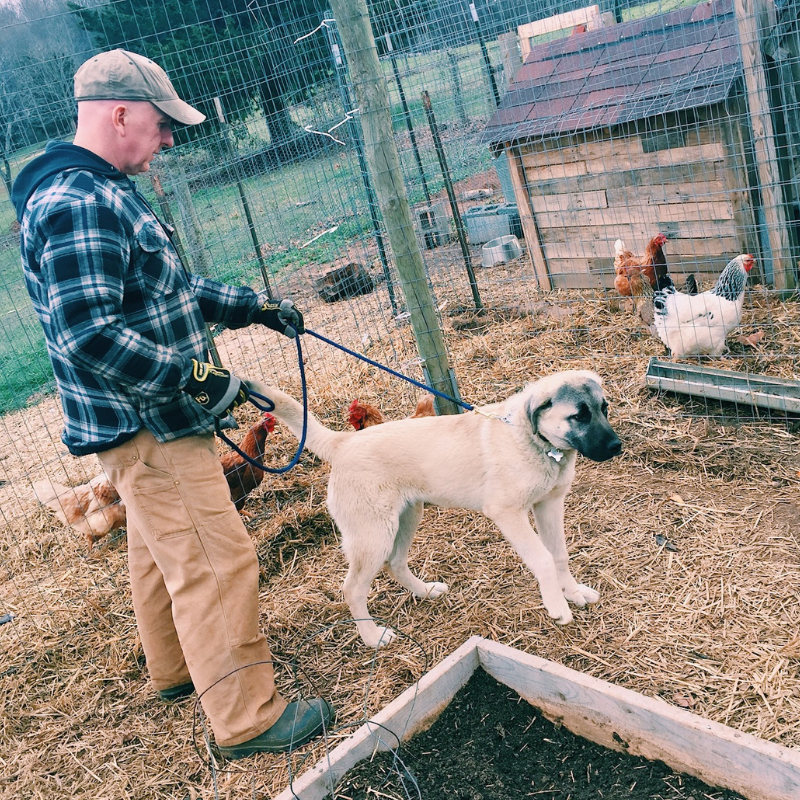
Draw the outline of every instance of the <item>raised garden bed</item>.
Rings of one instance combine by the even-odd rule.
[[[693,777],[676,773],[663,763],[611,750],[570,732],[562,725],[549,721],[534,706],[479,668],[428,730],[414,735],[397,754],[386,751],[360,763],[347,773],[337,788],[337,798],[352,800],[420,800],[456,799],[461,800],[508,800],[512,798],[539,797],[555,800],[683,800],[689,797],[707,800],[742,800],[741,795],[726,789],[715,789]]]
[[[750,800],[796,800],[800,795],[800,753],[740,732],[665,703],[479,637],[473,637],[389,705],[283,792],[276,800],[290,800],[295,797],[317,800],[333,794],[344,775],[379,750],[395,750],[398,744],[431,727],[479,667],[536,707],[530,717],[541,715],[592,743],[655,762],[662,762],[676,772],[692,776],[713,787],[731,790]],[[528,792],[546,791],[545,797],[557,797],[549,787],[532,786]],[[719,792],[707,796],[727,800],[735,795]],[[563,764],[554,767],[555,778],[563,771]],[[509,796],[515,796],[516,789],[511,787]]]

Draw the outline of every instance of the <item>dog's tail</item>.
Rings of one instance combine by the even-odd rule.
[[[252,380],[246,380],[247,384],[250,389],[270,399],[276,407],[271,413],[287,426],[299,440],[302,434],[304,414],[303,406],[293,398],[277,388]],[[321,424],[313,414],[309,411],[307,423],[306,447],[317,456],[326,461],[331,461],[340,441],[355,432],[339,432],[331,430]]]

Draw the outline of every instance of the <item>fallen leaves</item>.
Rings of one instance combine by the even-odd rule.
[[[757,344],[761,342],[765,335],[764,331],[762,330],[746,335],[742,334],[735,338],[737,342],[743,345],[751,347],[756,347]]]
[[[677,705],[684,708],[692,708],[697,703],[694,697],[687,693],[675,692],[673,695],[673,702]]]

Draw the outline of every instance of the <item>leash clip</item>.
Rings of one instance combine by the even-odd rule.
[[[483,411],[478,408],[473,408],[474,413],[481,415],[487,419],[500,421],[504,423],[509,425],[513,425],[510,418],[510,413],[504,416],[500,416],[489,414]]]

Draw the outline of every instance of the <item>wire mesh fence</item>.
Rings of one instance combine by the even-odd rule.
[[[663,441],[718,442],[708,426],[736,427],[748,466],[716,463],[722,450],[710,445],[705,474],[761,468],[776,447],[782,492],[796,474],[800,318],[795,287],[800,256],[800,104],[800,38],[797,3],[683,2],[476,2],[436,0],[375,1],[369,8],[379,73],[365,75],[332,8],[322,1],[62,3],[58,0],[23,0],[0,7],[0,110],[3,184],[0,188],[0,408],[4,446],[0,464],[0,633],[8,654],[6,706],[17,702],[32,715],[5,730],[18,762],[7,772],[31,792],[63,793],[52,780],[19,765],[26,731],[48,753],[59,728],[33,724],[37,708],[67,679],[83,685],[82,671],[122,664],[127,683],[102,697],[111,720],[130,686],[145,686],[117,533],[101,540],[60,521],[38,501],[33,487],[44,480],[77,488],[101,473],[95,457],[72,458],[60,441],[61,415],[42,333],[27,295],[19,262],[19,225],[9,198],[13,179],[53,139],[70,140],[76,123],[71,78],[79,64],[98,51],[120,46],[151,57],[166,69],[181,96],[207,114],[203,125],[176,131],[176,145],[135,182],[176,234],[176,244],[191,271],[294,299],[314,331],[381,364],[477,405],[505,397],[527,380],[563,367],[593,368],[609,381],[631,430],[663,423]],[[311,409],[334,426],[345,427],[347,407],[354,399],[379,405],[387,418],[410,416],[422,392],[316,339],[302,338]],[[320,466],[308,457],[299,466],[300,477],[269,480],[254,493],[254,530],[268,585],[302,551],[314,546],[300,530],[309,526],[324,544],[330,528],[310,474]],[[212,328],[221,361],[235,370],[301,393],[296,351],[267,330]],[[122,769],[89,778],[68,747],[54,772],[148,797]],[[387,92],[390,140],[376,140],[360,100],[377,85]],[[384,699],[414,671],[395,663],[373,700]],[[270,607],[285,647],[303,622]],[[718,280],[730,261],[749,253],[745,283]],[[71,712],[92,722],[95,745],[104,732],[88,702],[75,702]],[[279,461],[295,446],[291,437],[278,430],[268,455]],[[681,461],[673,452],[640,457],[654,471]],[[194,765],[187,785],[208,789],[208,775]],[[300,606],[335,604],[317,587]],[[154,757],[156,723],[148,716],[145,752]],[[399,176],[380,166],[386,153],[397,154]],[[247,410],[239,417],[240,437],[258,419]],[[166,780],[163,796],[179,797],[184,783]],[[393,222],[396,207],[407,204],[406,225]],[[229,791],[258,794],[246,781]],[[76,643],[91,628],[91,648]]]

